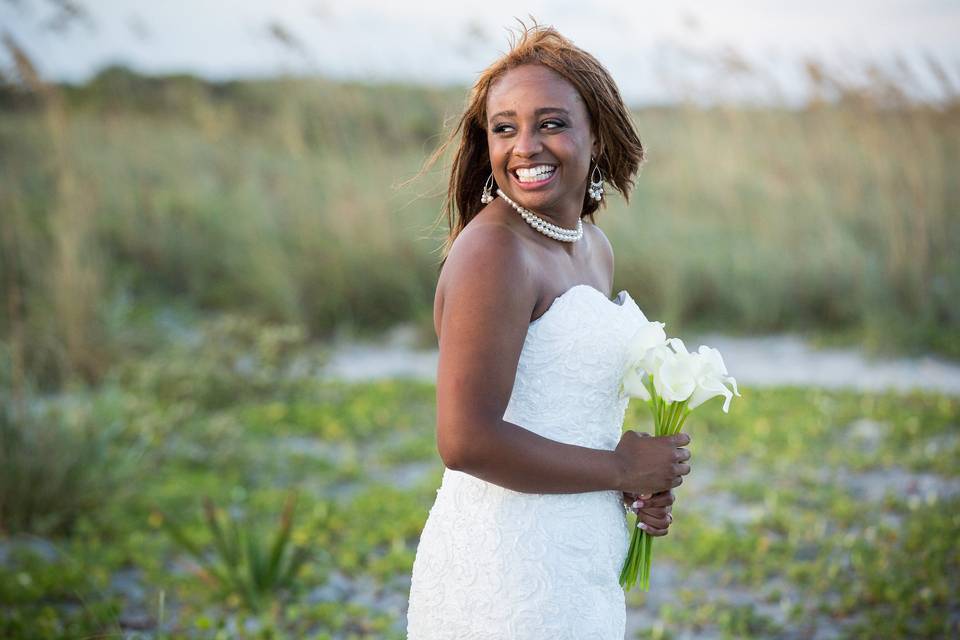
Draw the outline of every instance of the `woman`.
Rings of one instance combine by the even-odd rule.
[[[610,242],[593,222],[607,180],[626,198],[644,153],[615,83],[599,62],[551,28],[534,25],[479,77],[457,129],[426,164],[432,164],[457,135],[461,136],[450,179],[446,206],[451,229],[437,287],[434,318],[440,347],[437,381],[437,443],[446,469],[420,540],[412,572],[407,629],[409,640],[465,638],[529,639],[623,639],[625,628],[625,600],[618,578],[630,538],[623,503],[632,504],[648,534],[665,536],[671,521],[672,490],[690,470],[687,433],[658,438],[628,430],[621,434],[627,399],[619,397],[619,382],[625,369],[625,344],[644,316],[626,290],[609,299],[614,263]]]

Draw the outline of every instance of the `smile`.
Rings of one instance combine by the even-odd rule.
[[[522,167],[510,172],[516,182],[524,188],[538,187],[547,184],[552,180],[556,173],[556,167],[549,165],[534,166],[536,167],[524,168]]]

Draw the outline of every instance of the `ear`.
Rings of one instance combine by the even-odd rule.
[[[593,140],[591,147],[591,153],[594,158],[599,158],[600,152],[600,144],[599,140],[596,136],[592,136]]]

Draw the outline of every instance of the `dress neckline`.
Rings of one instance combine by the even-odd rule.
[[[618,307],[624,307],[626,301],[631,295],[624,289],[619,291],[613,299],[608,298],[604,293],[591,285],[583,283],[580,283],[572,286],[555,298],[545,312],[540,316],[529,323],[528,330],[537,325],[555,309],[560,301],[576,290],[585,289],[590,291],[599,296],[608,303]]]

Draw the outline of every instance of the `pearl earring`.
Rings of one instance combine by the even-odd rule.
[[[490,202],[495,198],[492,194],[492,190],[493,176],[492,171],[483,188],[481,195],[481,201],[484,205]]]
[[[591,182],[588,191],[590,197],[598,202],[602,199],[604,191],[603,185],[604,179],[598,163],[597,163],[591,175]]]

